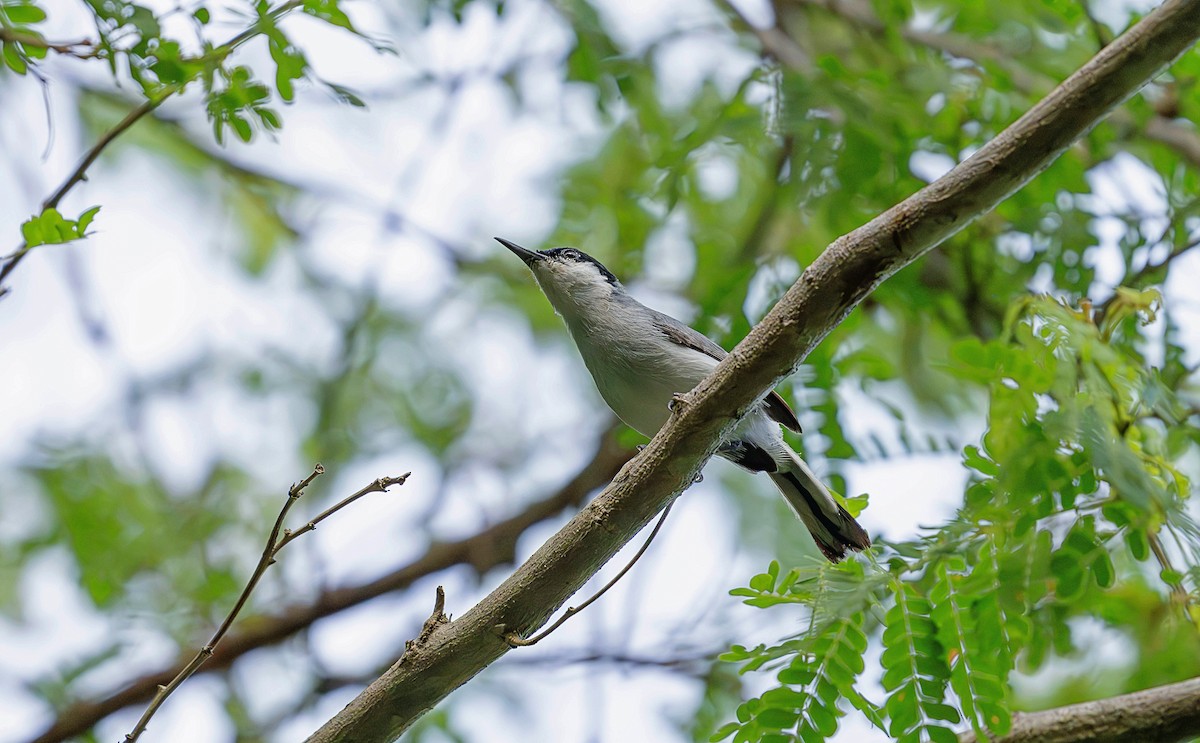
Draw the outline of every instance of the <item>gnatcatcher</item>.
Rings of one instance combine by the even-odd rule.
[[[565,247],[532,252],[508,240],[495,238],[525,262],[553,306],[564,320],[602,397],[621,420],[645,436],[652,437],[670,416],[669,405],[675,394],[690,391],[728,354],[723,348],[690,327],[635,300],[609,270],[585,252]],[[850,550],[864,550],[871,544],[868,534],[837,501],[781,436],[780,423],[799,434],[801,428],[794,413],[777,393],[771,392],[756,409],[746,416],[717,450],[717,454],[752,472],[766,472],[810,532],[822,554],[835,564]]]

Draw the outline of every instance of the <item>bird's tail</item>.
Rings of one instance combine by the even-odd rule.
[[[848,550],[863,550],[870,547],[871,541],[866,531],[834,498],[803,461],[794,453],[789,451],[791,460],[775,471],[768,474],[789,504],[808,529],[818,547],[827,559],[835,564],[846,556]]]

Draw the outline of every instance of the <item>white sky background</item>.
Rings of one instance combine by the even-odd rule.
[[[556,172],[591,153],[604,133],[584,92],[563,88],[553,65],[570,42],[559,22],[537,3],[517,0],[499,22],[488,9],[472,6],[461,29],[439,22],[393,57],[379,56],[350,36],[302,18],[287,23],[321,76],[367,92],[368,112],[334,104],[320,91],[301,87],[277,141],[259,136],[252,146],[227,145],[233,158],[312,189],[302,200],[312,224],[305,246],[323,271],[350,285],[376,286],[384,302],[427,320],[430,340],[458,347],[448,357],[484,389],[470,435],[495,439],[514,429],[530,464],[511,482],[468,462],[443,491],[436,464],[412,445],[336,473],[330,493],[348,491],[383,473],[415,472],[399,496],[372,496],[326,522],[276,568],[298,578],[315,565],[330,586],[374,577],[424,551],[406,530],[439,492],[447,500],[432,526],[442,538],[460,537],[512,512],[529,494],[550,491],[587,459],[605,416],[585,371],[568,346],[536,343],[519,316],[496,316],[456,289],[454,268],[429,234],[463,248],[467,260],[503,253],[492,234],[536,246],[557,220]],[[120,449],[139,445],[119,415],[124,384],[215,353],[255,357],[280,348],[320,366],[332,362],[336,327],[304,292],[286,255],[259,281],[246,280],[231,259],[237,234],[213,182],[197,188],[156,158],[126,151],[102,159],[63,205],[68,215],[102,203],[94,237],[79,245],[42,247],[14,272],[0,318],[0,465],[23,460],[39,438],[89,436]],[[452,697],[453,723],[473,741],[671,741],[699,703],[700,684],[676,672],[598,664],[528,665],[530,659],[583,656],[601,648],[647,658],[706,653],[738,642],[772,642],[798,629],[799,612],[750,610],[726,595],[771,559],[738,543],[737,518],[716,488],[748,476],[717,462],[682,501],[650,553],[620,586],[537,648],[515,651]],[[170,659],[173,646],[133,616],[121,627],[90,609],[65,553],[43,555],[22,586],[24,621],[0,621],[0,743],[24,740],[48,723],[47,711],[20,685],[87,653],[114,633],[130,638],[128,654],[94,674],[97,691]],[[307,471],[288,432],[313,411],[283,397],[248,400],[218,374],[190,396],[152,407],[141,444],[167,483],[193,484],[216,455],[230,456],[280,491]],[[0,86],[0,235],[14,245],[18,226],[60,181],[89,142],[72,125],[70,86],[50,84],[55,133],[45,158],[46,116],[37,86],[8,77]],[[873,496],[862,521],[871,533],[904,539],[952,514],[967,475],[952,453],[839,465],[854,492]],[[330,674],[366,673],[396,651],[428,614],[434,583],[426,580],[402,595],[390,596],[318,623],[310,651]],[[726,35],[713,33],[666,45],[659,57],[665,98],[680,100],[706,77],[734,86],[757,60]],[[217,684],[201,676],[189,681],[159,713],[144,741],[230,740]],[[604,17],[618,38],[637,49],[671,31],[713,25],[716,12],[701,0],[649,3],[608,0]],[[299,691],[287,682],[309,668],[302,648],[254,652],[234,672],[263,719],[287,707]],[[520,81],[531,105],[520,112],[486,74],[471,77],[448,107],[441,92],[396,93],[414,71],[486,71],[512,55],[548,59]],[[842,391],[848,436],[897,442],[893,418],[864,394]],[[1115,203],[1135,193],[1151,214],[1162,209],[1153,175],[1124,160],[1112,165],[1117,189],[1097,174],[1097,191]],[[631,283],[635,293],[664,310],[686,315],[688,307],[669,292],[691,273],[668,261],[648,264],[648,280]],[[0,537],[37,530],[36,501],[16,492],[0,497]],[[501,569],[475,587],[465,570],[444,575],[450,613],[461,614],[506,575]],[[358,692],[351,687],[277,730],[273,741],[300,740]],[[203,134],[207,126],[193,96],[163,108]],[[99,725],[100,739],[118,740],[141,711],[133,708]],[[87,339],[79,305],[102,320],[113,341],[106,346]],[[837,741],[884,740],[851,713]],[[50,3],[52,37],[87,33],[53,21],[76,15],[65,1]],[[347,8],[362,29],[384,28],[375,6],[362,3]],[[1194,295],[1174,307],[1194,338],[1199,310]],[[1104,278],[1120,279],[1109,269],[1116,238],[1091,252]],[[530,529],[518,549],[526,557],[555,526]],[[914,172],[933,178],[947,163],[913,161]],[[267,57],[260,43],[243,51],[252,63]],[[741,485],[775,498],[766,480]],[[384,223],[388,209],[403,217],[397,230]],[[50,64],[51,80],[76,68]],[[1190,255],[1175,274],[1200,268]],[[89,70],[88,80],[104,80],[104,70]],[[978,432],[954,431],[967,442]]]

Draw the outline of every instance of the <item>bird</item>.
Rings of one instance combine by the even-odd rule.
[[[526,264],[556,312],[562,317],[603,399],[622,421],[643,435],[651,438],[669,418],[673,398],[694,388],[727,354],[726,350],[693,328],[636,300],[603,264],[585,252],[569,246],[534,251],[497,236],[497,240]],[[795,451],[784,440],[780,425],[800,434],[801,424],[783,398],[773,390],[735,426],[730,435],[720,443],[715,453],[750,472],[767,474],[812,536],[820,552],[833,564],[845,558],[849,551],[867,550],[872,543],[866,531],[838,502]]]

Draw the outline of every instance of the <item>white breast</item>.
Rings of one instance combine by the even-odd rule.
[[[645,323],[644,316],[616,305],[603,323],[586,326],[581,323],[568,323],[585,362],[602,396],[620,419],[644,435],[653,436],[669,417],[668,405],[674,393],[686,393],[696,386],[717,364],[716,360],[700,352],[670,343],[655,327],[645,327],[636,332],[627,332],[633,323]],[[610,337],[612,328],[622,328],[620,339]]]

